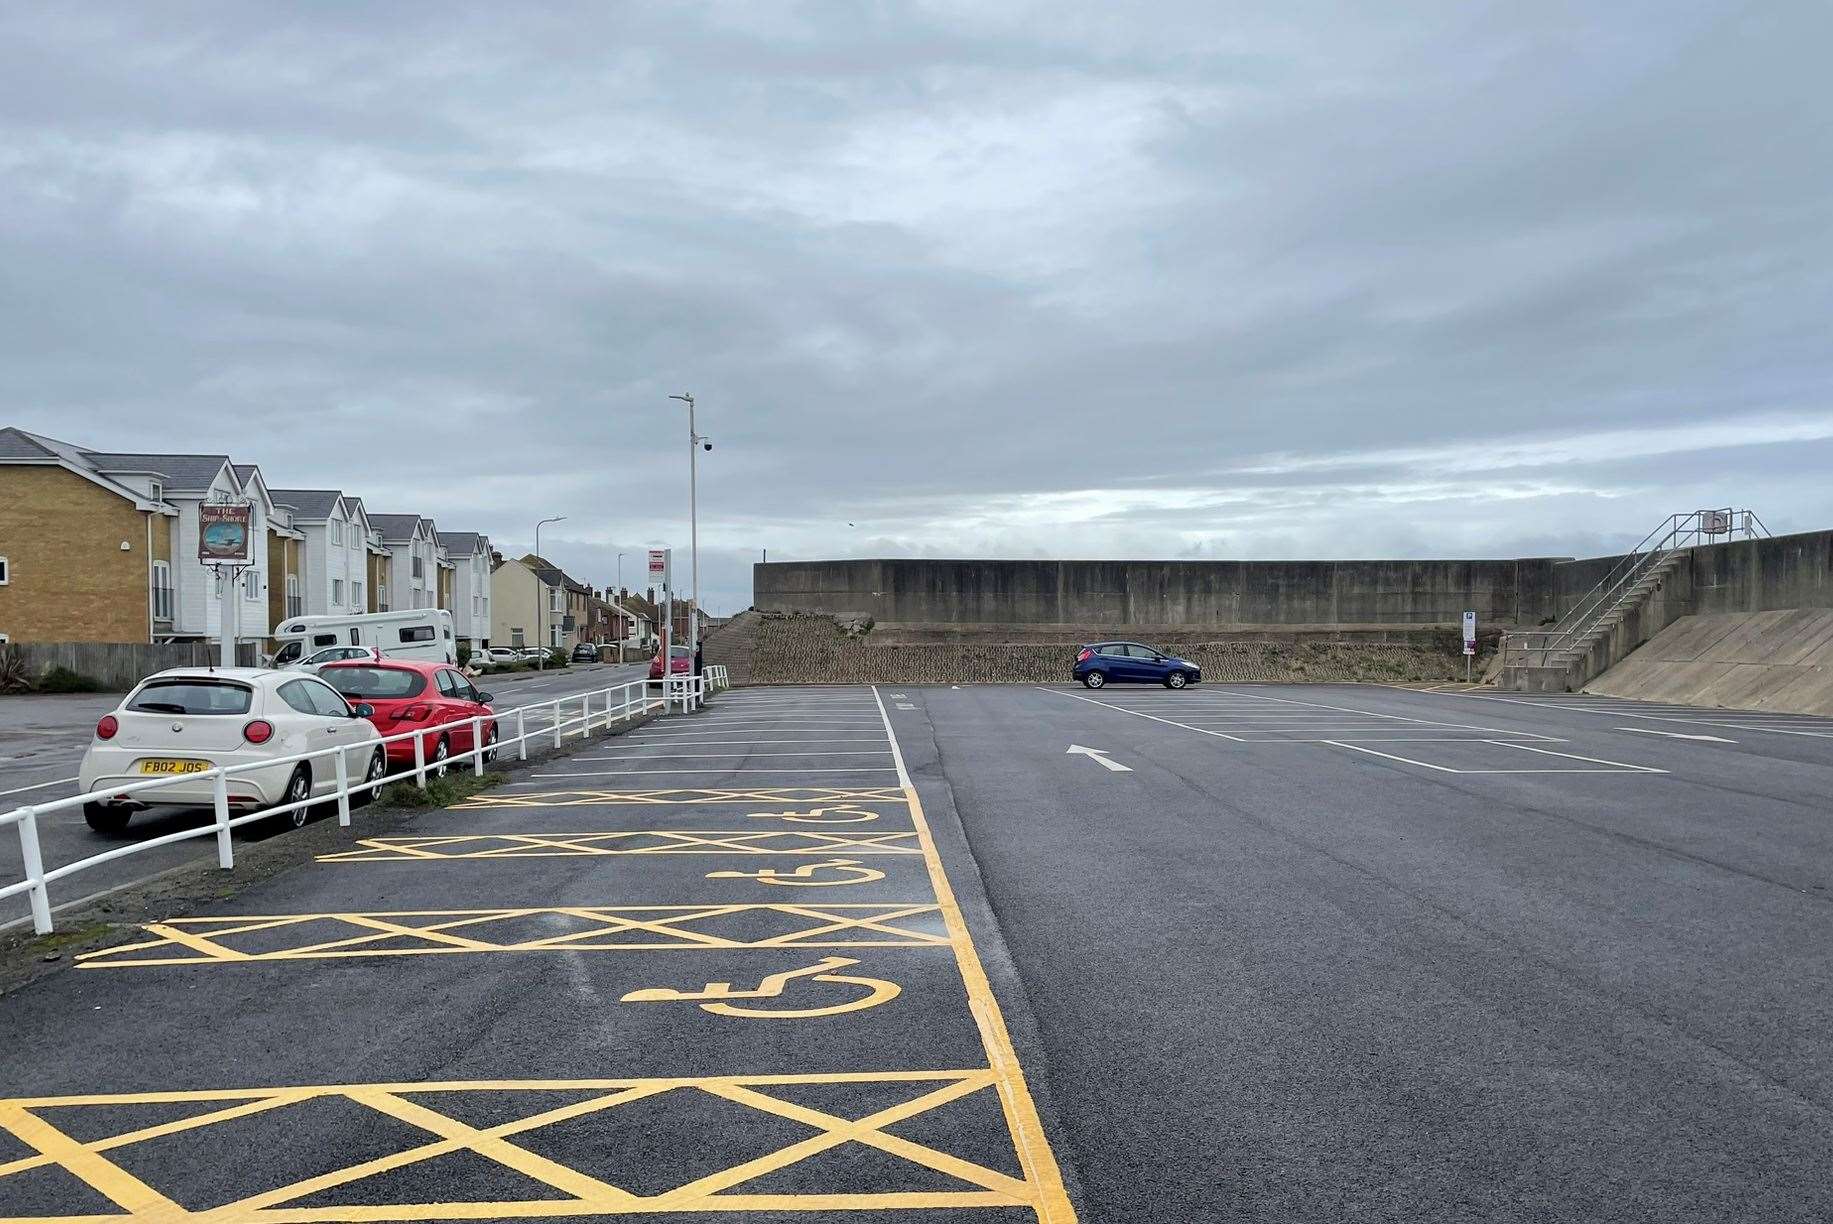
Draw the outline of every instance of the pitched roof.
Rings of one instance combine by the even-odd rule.
[[[549,586],[563,586],[567,589],[579,593],[591,595],[591,587],[577,581],[558,568],[548,565],[537,564],[530,567],[541,582]]]
[[[270,489],[269,493],[276,504],[291,507],[301,519],[312,520],[327,519],[342,494],[336,490],[284,489]]]
[[[446,547],[449,552],[454,550],[467,553],[476,552],[481,536],[475,532],[456,532],[438,531],[437,535],[439,543]]]
[[[202,492],[207,489],[230,459],[224,455],[135,453],[81,451],[82,455],[93,469],[106,473],[148,472],[163,476],[169,490]]]
[[[232,464],[237,480],[245,484],[258,470],[257,465],[249,464]]]
[[[53,462],[108,490],[134,502],[137,507],[144,509],[163,504],[148,500],[145,494],[106,475],[98,467],[91,453],[75,445],[13,427],[0,428],[0,461]]]
[[[32,458],[39,459],[60,457],[57,452],[34,435],[15,427],[0,428],[0,458]]]
[[[380,514],[371,512],[366,514],[371,527],[378,529],[385,540],[411,538],[421,520],[421,516],[414,514]]]

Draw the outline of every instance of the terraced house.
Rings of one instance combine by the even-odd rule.
[[[212,502],[246,503],[251,507],[253,563],[235,578],[234,633],[243,641],[267,639],[273,627],[292,615],[361,613],[437,605],[453,611],[459,634],[474,646],[486,644],[491,618],[488,539],[474,532],[439,533],[431,519],[420,515],[368,515],[361,498],[333,489],[270,489],[261,468],[219,455],[99,451],[9,426],[0,430],[0,642],[162,642],[218,639],[222,602],[215,571],[197,560],[202,505]]]
[[[217,637],[221,605],[213,572],[196,560],[201,506],[208,501],[248,501],[252,506],[254,563],[238,579],[237,632],[243,638],[260,638],[268,632],[269,538],[291,531],[283,523],[270,535],[274,507],[256,468],[233,465],[227,456],[96,451],[15,428],[0,429],[0,633],[15,641],[143,642]]]

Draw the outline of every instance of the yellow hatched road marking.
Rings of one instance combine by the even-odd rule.
[[[751,903],[609,907],[539,907],[484,910],[438,910],[274,916],[177,918],[145,927],[159,937],[78,955],[84,969],[236,963],[303,959],[549,951],[653,951],[692,948],[737,949],[793,947],[946,947],[950,936],[897,924],[939,912],[933,902],[809,904]],[[239,949],[221,941],[246,932],[287,933],[325,924],[364,932],[264,950]],[[754,938],[693,929],[693,924],[746,915],[774,915],[803,920],[807,925]],[[497,939],[486,929],[493,923],[551,916],[598,924],[587,929],[529,938]],[[621,941],[613,937],[626,932],[656,935],[664,942]],[[378,948],[369,945],[396,939],[415,941],[406,946]],[[137,956],[154,951],[184,950],[191,955]],[[426,918],[444,919],[430,924],[408,921]]]
[[[1048,1220],[1045,1187],[997,1171],[960,1155],[887,1133],[887,1128],[999,1085],[993,1069],[560,1081],[499,1081],[356,1085],[228,1091],[107,1094],[0,1101],[0,1127],[39,1150],[39,1155],[0,1166],[0,1191],[5,1177],[45,1167],[61,1167],[123,1208],[124,1213],[6,1218],[0,1224],[113,1222],[240,1224],[616,1215],[662,1212],[877,1210],[1028,1206]],[[195,1213],[112,1162],[105,1153],[175,1133],[217,1126],[251,1114],[340,1097],[433,1136],[430,1141]],[[817,1132],[770,1152],[656,1194],[641,1195],[558,1159],[542,1156],[510,1140],[564,1121],[670,1095],[687,1110],[699,1093],[807,1127]],[[309,1196],[460,1151],[474,1154],[569,1196],[561,1199],[357,1204],[325,1207],[287,1206]],[[857,1143],[964,1184],[964,1190],[745,1194],[743,1185],[848,1143]],[[82,1143],[33,1113],[37,1109],[194,1102],[226,1102],[224,1109]],[[909,1100],[853,1120],[776,1096],[770,1090],[805,1085],[889,1084],[933,1085]],[[442,1094],[489,1092],[524,1094],[581,1090],[600,1094],[481,1129],[440,1111]],[[217,1140],[218,1149],[232,1157],[239,1149],[232,1133]]]
[[[854,854],[922,854],[915,831],[869,832],[828,832],[809,830],[719,831],[628,830],[624,831],[536,835],[502,834],[451,835],[435,837],[379,837],[358,839],[359,849],[318,856],[320,863],[349,863],[468,859],[511,859],[566,856],[697,854],[750,854],[773,855],[826,854],[842,849]]]

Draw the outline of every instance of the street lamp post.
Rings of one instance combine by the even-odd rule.
[[[621,580],[621,564],[624,554],[620,552],[617,556],[618,628],[619,635],[618,648],[618,661],[621,666],[625,661],[625,642],[628,636],[627,609],[624,602],[625,595]]]
[[[544,671],[547,655],[550,648],[547,642],[546,621],[546,600],[544,596],[543,584],[537,572],[535,576],[536,584],[539,646],[538,671]],[[539,542],[540,530],[543,525],[566,520],[566,516],[557,516],[540,520],[535,527],[535,555],[538,560],[542,560]]]
[[[710,452],[712,448],[711,440],[697,433],[695,423],[695,401],[692,393],[669,396],[687,403],[690,432],[690,522],[691,586],[689,608],[689,634],[690,660],[699,657],[698,624],[700,613],[698,598],[697,503],[697,453],[703,447]]]

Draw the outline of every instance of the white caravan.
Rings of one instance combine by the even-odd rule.
[[[424,608],[365,614],[297,616],[284,620],[273,633],[281,645],[270,661],[270,666],[285,667],[328,646],[354,646],[378,650],[386,657],[457,664],[453,614],[445,609]]]

